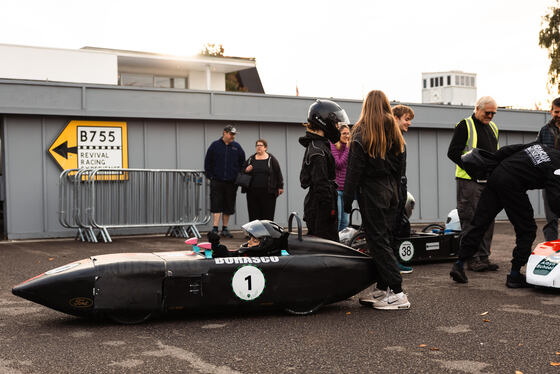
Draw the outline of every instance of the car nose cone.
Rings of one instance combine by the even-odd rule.
[[[93,262],[89,258],[78,261],[53,269],[27,280],[16,286],[12,290],[12,294],[62,312],[78,316],[84,316],[89,314],[93,311],[94,303],[93,293],[95,277]]]

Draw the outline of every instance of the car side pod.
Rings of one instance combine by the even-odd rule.
[[[526,279],[527,283],[537,286],[560,288],[560,259],[560,240],[555,240],[538,244],[529,257],[526,268]]]

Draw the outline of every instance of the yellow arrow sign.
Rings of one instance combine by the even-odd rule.
[[[127,126],[125,122],[91,121],[87,121],[71,120],[50,147],[49,152],[54,159],[60,166],[63,170],[81,168],[128,168]]]

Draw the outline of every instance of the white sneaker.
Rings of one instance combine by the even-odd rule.
[[[386,291],[376,288],[378,287],[375,287],[372,294],[372,298],[359,298],[359,303],[364,306],[373,307],[374,304],[378,301],[386,297],[386,296],[389,291],[389,287]]]
[[[375,309],[386,310],[402,310],[410,308],[410,303],[408,300],[407,295],[402,292],[397,294],[393,293],[390,289],[385,297],[379,300],[375,300],[373,306]]]
[[[376,288],[375,288],[372,294],[373,299],[376,300],[380,300],[387,296],[388,290],[383,290]]]

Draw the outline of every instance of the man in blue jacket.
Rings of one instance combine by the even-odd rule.
[[[222,217],[222,227],[221,236],[233,238],[227,227],[230,215],[235,214],[235,208],[237,187],[235,184],[236,177],[245,161],[245,155],[244,151],[239,143],[235,142],[236,128],[231,125],[227,125],[223,131],[223,136],[211,144],[207,151],[204,165],[206,177],[211,180],[210,191],[211,211],[213,218],[213,232],[218,233],[218,228],[221,215]]]

